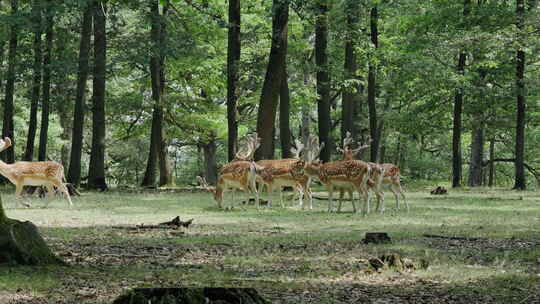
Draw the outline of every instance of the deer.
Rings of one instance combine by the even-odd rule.
[[[37,162],[22,161],[16,162],[12,164],[8,164],[0,160],[0,173],[16,186],[15,194],[17,199],[22,199],[22,194],[23,186],[46,186],[48,196],[54,195],[55,191],[55,187],[63,193],[68,201],[71,208],[73,205],[69,192],[64,182],[64,169],[63,165],[55,161],[35,161]],[[9,137],[5,137],[4,140],[0,139],[0,153],[13,145]]]
[[[406,206],[407,211],[409,211],[409,206],[404,194],[404,192],[401,186],[401,181],[400,170],[396,165],[389,163],[377,164],[370,161],[369,165],[373,167],[381,166],[384,170],[384,175],[380,183],[368,183],[369,188],[373,190],[377,196],[378,200],[378,207],[382,213],[384,210],[384,199],[381,203],[381,198],[384,198],[382,190],[382,185],[388,185],[390,188],[396,200],[396,209],[399,209],[399,198],[401,197]],[[336,149],[343,154],[343,160],[353,160],[358,152],[370,146],[368,145],[361,145],[356,149],[350,149],[349,147],[353,142],[350,132],[347,132],[346,137],[343,141],[343,148]],[[368,143],[370,143],[371,139],[368,139]]]
[[[249,202],[250,193],[255,193],[256,203],[259,207],[259,196],[256,185],[257,171],[263,169],[252,160],[254,154],[260,143],[260,140],[255,133],[246,137],[247,141],[246,148],[242,149],[236,153],[234,160],[221,167],[218,178],[217,183],[215,187],[210,187],[204,178],[198,176],[197,178],[199,183],[208,191],[212,193],[214,198],[217,203],[219,209],[223,209],[223,197],[225,192],[231,189],[234,190],[239,189],[244,191],[246,195],[246,202]],[[235,204],[232,201],[231,207]],[[234,202],[234,191],[233,193],[233,200]]]
[[[309,186],[310,182],[310,177],[304,173],[304,169],[307,161],[309,161],[309,154],[307,149],[305,151],[304,149],[309,147],[309,139],[307,147],[297,139],[295,142],[295,146],[291,150],[293,158],[282,159],[278,160],[261,160],[256,163],[263,168],[258,175],[260,184],[266,186],[268,191],[269,205],[271,205],[271,197],[273,190],[277,188],[280,192],[281,206],[284,207],[282,193],[282,187],[291,186],[299,193],[299,206],[303,209],[306,207],[304,202],[306,194],[309,200],[309,209],[312,210],[313,206],[311,191]],[[304,151],[304,159],[299,155]]]

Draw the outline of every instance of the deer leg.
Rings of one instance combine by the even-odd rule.
[[[328,187],[327,185],[328,195],[328,211],[329,213],[332,212],[333,198],[333,187],[334,186],[330,185]]]
[[[69,192],[65,184],[64,184],[60,182],[54,185],[63,192],[67,199],[70,207],[73,206],[72,200],[71,200]],[[54,195],[54,192],[53,193]]]
[[[21,205],[26,207],[30,207],[30,204],[24,202],[23,200],[22,193],[23,187],[22,183],[20,184],[16,184],[15,194],[16,200],[18,205]]]
[[[395,198],[396,204],[396,210],[398,210],[400,209],[399,202],[399,190],[395,184],[391,184],[391,186],[390,188]]]
[[[382,190],[383,189],[377,188],[375,193],[377,197],[377,209],[382,215],[384,212],[384,194]]]
[[[343,188],[340,188],[339,191],[339,199],[337,212],[340,213],[341,211],[342,204],[342,200],[344,195],[344,191]]]
[[[368,214],[370,209],[369,194],[367,187],[368,186],[362,186],[358,189],[360,190],[359,193],[360,194],[363,196],[364,202],[364,214]]]
[[[357,209],[355,204],[354,195],[354,191],[350,189],[348,191],[350,200],[351,200],[352,205],[353,209],[353,212],[356,213],[357,213]]]

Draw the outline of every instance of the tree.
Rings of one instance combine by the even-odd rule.
[[[344,140],[349,131],[355,139],[356,136],[355,119],[357,105],[360,101],[358,98],[361,87],[355,82],[359,79],[356,75],[357,71],[357,57],[355,52],[357,38],[355,34],[358,30],[359,16],[358,16],[360,9],[358,1],[352,0],[347,0],[344,7],[346,18],[346,36],[344,48],[345,50],[345,55],[344,66],[346,81],[347,82],[352,80],[352,85],[348,86],[342,94],[341,133],[341,139]]]
[[[377,86],[376,79],[377,69],[373,59],[369,62],[368,75],[368,93],[367,100],[369,112],[369,118],[370,134],[372,141],[370,148],[370,162],[377,162],[377,159],[379,151],[380,131],[378,127],[377,119],[376,102]],[[375,50],[378,48],[378,9],[376,4],[370,11],[370,38]]]
[[[69,169],[68,171],[67,180],[76,186],[80,186],[81,176],[81,165],[83,138],[83,134],[85,111],[86,83],[89,75],[89,55],[92,30],[93,0],[89,0],[84,3],[81,30],[79,49],[78,68],[76,94],[74,110],[72,140]]]
[[[261,140],[261,144],[255,155],[255,159],[273,159],[274,149],[274,142],[275,120],[278,100],[284,75],[284,67],[286,59],[287,48],[288,16],[289,4],[288,0],[273,0],[272,39],[270,53],[259,105],[257,119],[257,133]]]
[[[31,95],[30,118],[28,125],[28,132],[25,152],[23,158],[24,161],[29,161],[33,160],[35,139],[37,131],[37,112],[40,95],[40,91],[42,72],[43,51],[42,50],[42,5],[40,0],[32,0],[32,8],[31,17],[34,34],[33,49],[34,53],[33,72],[33,78],[31,90]]]
[[[151,40],[153,44],[152,53],[150,60],[150,72],[152,88],[152,98],[154,102],[150,140],[150,149],[148,158],[146,171],[142,182],[142,186],[154,186],[159,156],[163,139],[163,106],[162,102],[161,73],[162,66],[160,63],[161,57],[159,52],[160,48],[161,34],[161,25],[158,0],[150,0],[151,28]]]
[[[286,62],[283,67],[283,71],[282,82],[280,90],[279,103],[279,114],[280,136],[281,147],[282,153],[281,158],[289,158],[292,156],[291,151],[291,141],[290,118],[290,96],[288,82],[288,78],[286,66]]]
[[[453,123],[453,133],[452,156],[452,187],[461,187],[462,171],[462,161],[461,142],[462,122],[463,100],[463,87],[457,87],[454,98]],[[459,54],[458,62],[456,70],[459,75],[463,76],[466,62],[466,53],[462,50]],[[470,0],[464,0],[463,9],[464,20],[470,13]]]
[[[239,65],[241,50],[240,29],[241,31],[241,13],[240,0],[229,0],[229,14],[228,37],[227,62],[227,110],[228,132],[228,160],[231,161],[235,158],[238,134],[237,107],[237,89],[238,81]]]
[[[47,0],[47,4],[45,20],[46,39],[45,46],[45,53],[43,59],[43,71],[42,94],[42,110],[40,131],[38,155],[38,161],[45,161],[47,158],[47,146],[49,122],[50,102],[51,78],[52,71],[51,62],[53,47],[53,40],[54,34],[53,30],[55,9],[53,7],[53,0]]]
[[[515,180],[514,189],[519,190],[525,190],[526,186],[524,162],[525,130],[526,109],[525,88],[525,78],[524,80],[525,66],[524,34],[525,24],[525,0],[516,0],[516,13],[517,41],[518,44],[516,54],[516,104],[517,108],[516,115],[515,164]]]
[[[317,102],[318,116],[318,130],[320,142],[325,144],[320,154],[320,158],[324,163],[330,160],[332,145],[330,134],[331,124],[331,119],[330,112],[331,108],[330,93],[330,77],[327,52],[328,44],[328,12],[329,8],[327,0],[320,0],[316,5],[315,40],[315,59],[317,68],[316,79]]]
[[[2,152],[2,158],[8,163],[13,163],[15,160],[15,151],[14,124],[13,120],[14,104],[15,77],[17,61],[18,60],[17,55],[18,35],[19,27],[17,23],[14,19],[18,17],[18,0],[11,0],[11,12],[12,22],[10,27],[9,38],[8,63],[8,69],[6,77],[6,84],[4,104],[4,110],[2,130],[2,138],[8,137],[11,138],[13,148]]]
[[[91,189],[99,189],[103,190],[107,189],[105,177],[105,145],[106,137],[105,128],[106,124],[105,117],[105,100],[106,78],[106,52],[107,48],[106,39],[106,20],[105,16],[106,8],[106,1],[94,1],[93,13],[94,47],[93,91],[92,104],[92,141],[88,179],[88,187]]]

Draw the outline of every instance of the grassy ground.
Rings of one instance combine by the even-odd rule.
[[[16,208],[12,192],[3,193],[4,206],[9,217],[33,222],[37,225],[53,250],[69,263],[70,267],[0,267],[0,303],[109,303],[125,290],[136,287],[220,286],[255,287],[274,303],[540,303],[540,193],[490,189],[451,191],[447,196],[431,196],[426,189],[408,190],[407,195],[411,208],[409,213],[394,210],[393,196],[386,195],[387,212],[383,215],[373,213],[367,216],[352,213],[350,203],[345,203],[344,213],[326,214],[327,202],[316,200],[315,211],[303,211],[293,207],[258,210],[252,206],[225,211],[218,210],[208,193],[89,193],[74,199],[75,207],[70,209],[63,199],[45,200],[31,198],[32,209]],[[413,261],[422,261],[430,267],[402,271],[394,269],[372,269],[369,260],[387,253],[396,253]],[[183,220],[194,218],[194,224],[187,230],[146,229],[132,230],[136,224],[155,224],[169,220],[178,215]],[[362,244],[364,232],[389,232],[393,243],[384,245]],[[460,239],[426,237],[425,234],[465,237]]]

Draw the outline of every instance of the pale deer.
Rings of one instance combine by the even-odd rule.
[[[219,172],[217,183],[215,187],[209,187],[204,179],[198,176],[198,179],[202,186],[206,188],[209,192],[213,193],[214,198],[217,202],[218,208],[223,209],[223,197],[225,191],[239,189],[244,191],[246,195],[246,203],[249,202],[250,194],[254,192],[256,199],[256,204],[259,205],[259,196],[256,185],[257,170],[263,169],[251,160],[260,143],[260,140],[255,133],[254,135],[247,135],[247,147],[236,153],[235,160],[222,166]],[[234,191],[233,193],[233,201],[234,199]],[[230,205],[233,206],[234,202]]]
[[[399,200],[400,196],[405,204],[408,212],[409,210],[409,206],[406,200],[401,184],[400,170],[396,165],[389,163],[378,164],[374,163],[369,163],[371,167],[380,166],[384,169],[384,175],[380,183],[377,183],[373,181],[368,183],[369,189],[373,190],[379,199],[378,207],[382,213],[384,210],[384,202],[380,202],[381,198],[384,198],[382,191],[382,185],[388,185],[394,195],[396,202],[396,209],[399,209]],[[369,147],[369,144],[365,145],[359,145],[359,148],[353,150],[349,147],[353,142],[351,135],[348,131],[347,135],[343,142],[343,148],[338,148],[338,151],[343,154],[343,160],[350,160],[355,159],[355,155],[361,150]],[[368,139],[368,143],[372,141]]]
[[[364,162],[356,160],[350,160],[348,161],[338,161],[325,163],[323,164],[319,161],[315,161],[307,164],[306,169],[306,173],[314,178],[317,178],[327,189],[329,197],[328,212],[332,212],[333,208],[333,193],[334,189],[345,189],[352,192],[357,191],[360,197],[364,197],[364,212],[365,214],[369,213],[369,204],[367,187],[367,183],[370,173],[370,166]],[[354,197],[351,197],[354,211],[356,213],[356,207],[354,201]]]
[[[73,205],[66,185],[63,183],[64,179],[64,168],[60,163],[53,161],[38,161],[36,162],[20,161],[13,164],[7,164],[0,160],[0,173],[15,185],[16,189],[15,193],[17,198],[20,199],[23,188],[24,185],[33,186],[45,186],[49,196],[54,195],[55,191],[55,187],[59,190],[64,193],[71,207]],[[7,137],[3,140],[0,139],[0,152],[10,147],[12,145],[10,138]]]

